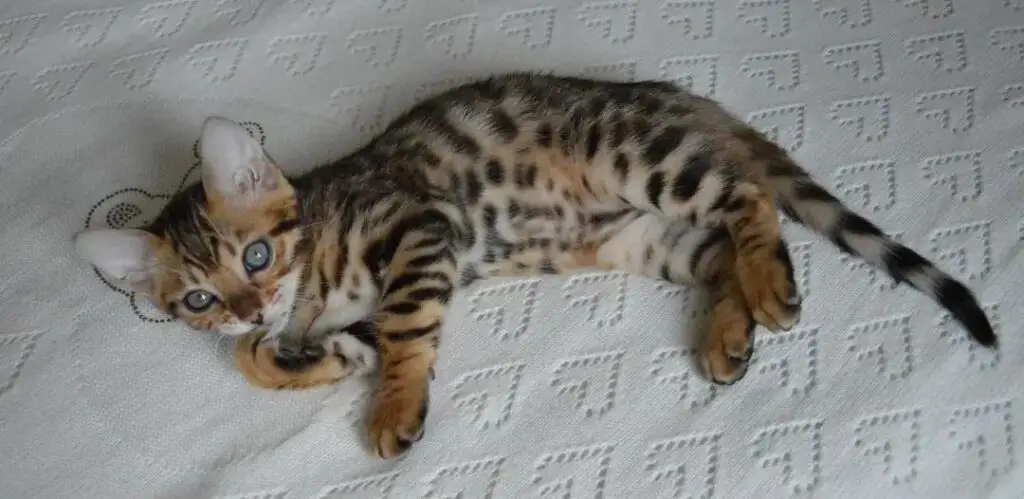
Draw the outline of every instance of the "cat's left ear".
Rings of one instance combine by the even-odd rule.
[[[152,290],[157,269],[157,252],[163,243],[158,237],[145,231],[136,229],[92,229],[76,234],[73,239],[76,254],[108,276],[148,296]]]
[[[202,127],[199,149],[202,160],[202,182],[208,199],[218,203],[245,207],[261,200],[272,194],[280,194],[283,190],[290,192],[291,188],[283,174],[264,151],[259,141],[252,137],[244,127],[226,118],[215,116],[206,119]]]

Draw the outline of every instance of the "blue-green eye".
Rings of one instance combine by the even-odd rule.
[[[210,307],[216,299],[213,294],[201,289],[199,290],[194,290],[186,294],[183,300],[183,302],[190,311],[194,313],[201,313]]]
[[[247,272],[252,273],[263,269],[267,267],[271,261],[272,253],[270,246],[265,240],[258,240],[248,245],[245,249],[242,256],[244,266]]]

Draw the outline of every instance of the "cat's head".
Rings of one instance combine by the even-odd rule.
[[[214,330],[233,336],[245,334],[260,326],[287,320],[295,297],[298,271],[291,267],[299,240],[298,207],[294,189],[256,140],[240,125],[221,117],[211,117],[203,124],[200,142],[202,173],[201,182],[187,188],[173,198],[149,226],[139,229],[104,229],[88,230],[76,235],[74,242],[77,253],[107,276],[131,287],[151,300],[157,307],[197,329]]]

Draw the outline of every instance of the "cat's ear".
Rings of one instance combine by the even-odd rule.
[[[93,229],[76,234],[73,241],[76,253],[83,259],[110,277],[127,284],[138,291],[148,293],[152,288],[153,276],[157,263],[157,249],[162,242],[154,235],[145,231],[136,229]]]
[[[291,189],[282,173],[265,152],[259,142],[251,136],[244,127],[223,117],[213,116],[206,119],[202,127],[199,147],[202,160],[202,182],[208,199],[218,203],[244,207],[260,200],[271,194],[279,193],[281,189]]]

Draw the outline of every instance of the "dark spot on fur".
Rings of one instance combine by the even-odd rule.
[[[532,163],[526,167],[525,178],[527,185],[532,186],[535,184],[538,171],[537,165]]]
[[[719,194],[715,201],[712,204],[709,209],[709,211],[714,212],[723,209],[726,204],[729,200],[732,194],[731,189],[724,189]]]
[[[724,241],[728,238],[728,231],[723,228],[719,228],[709,233],[703,241],[696,247],[691,256],[689,264],[692,275],[697,276],[701,275],[697,271],[701,261],[705,253],[716,245]],[[708,276],[710,280],[714,280],[715,276]]]
[[[791,257],[787,246],[784,241],[779,241],[776,250],[776,258],[782,263],[786,270],[787,278],[789,282],[794,282],[795,272]]]
[[[742,209],[747,204],[744,198],[735,198],[726,203],[724,207],[724,211],[728,213],[734,213]]]
[[[660,198],[664,188],[665,182],[665,176],[664,172],[658,171],[649,176],[646,186],[646,191],[649,202],[655,207],[660,209]]]
[[[318,268],[319,290],[319,297],[325,298],[328,294],[330,283],[328,280],[323,268]]]
[[[471,204],[475,204],[479,201],[482,194],[483,188],[482,183],[474,170],[469,170],[466,174],[467,201]]]
[[[573,149],[571,141],[573,128],[571,127],[570,122],[567,121],[560,126],[558,130],[558,139],[561,150],[561,152],[567,156],[571,154]]]
[[[598,227],[602,227],[620,220],[635,213],[635,210],[631,208],[609,212],[600,212],[594,213],[589,216],[589,223],[590,223]]]
[[[592,161],[596,154],[600,144],[601,137],[598,125],[595,123],[590,126],[588,132],[586,142],[586,157],[587,161]]]
[[[613,149],[617,148],[622,145],[625,140],[627,133],[627,125],[626,123],[620,114],[616,114],[612,120],[610,126],[609,147]]]
[[[425,287],[410,292],[406,295],[410,300],[421,301],[435,300],[445,305],[449,301],[451,293],[451,289],[447,287]]]
[[[412,341],[423,337],[436,331],[440,325],[438,322],[424,327],[409,329],[404,331],[388,333],[386,335],[387,339],[393,342]]]
[[[539,146],[543,148],[550,148],[552,144],[553,134],[552,127],[550,123],[545,122],[540,124],[536,130],[536,140]]]
[[[497,212],[496,208],[492,205],[489,204],[484,206],[482,211],[483,217],[483,221],[485,225],[488,229],[492,229],[495,227],[497,219]]]
[[[853,253],[852,249],[845,240],[844,233],[848,232],[860,236],[867,236],[879,238],[884,238],[885,236],[880,229],[870,222],[859,215],[851,212],[844,212],[841,215],[832,234],[829,235],[834,244],[841,250],[847,253]],[[895,254],[890,257],[899,259],[901,255]],[[896,277],[899,281],[903,278]],[[914,258],[908,256],[909,260]]]
[[[495,247],[488,247],[481,259],[483,263],[492,264],[496,261],[497,257]]]
[[[408,262],[408,267],[425,267],[439,262],[447,258],[449,252],[444,249],[432,253],[414,258]]]
[[[619,179],[624,182],[627,178],[629,173],[630,164],[627,158],[624,153],[620,152],[616,154],[614,161],[613,166],[618,175]]]
[[[395,293],[401,290],[415,285],[424,280],[434,280],[439,281],[446,286],[451,286],[450,277],[446,273],[440,272],[432,272],[410,271],[397,276],[389,283],[387,288],[384,292],[384,295]]]
[[[670,282],[674,282],[671,276],[670,267],[666,264],[661,265],[660,272],[659,272],[661,279]]]
[[[296,218],[280,221],[268,234],[273,237],[278,236],[284,233],[296,228],[300,225],[301,221]]]
[[[644,142],[651,132],[652,126],[645,118],[634,118],[632,121],[631,126],[634,137],[637,142]]]
[[[522,208],[519,202],[513,199],[509,201],[507,210],[509,218],[515,218],[519,216],[522,212]]]
[[[673,181],[672,194],[677,200],[686,201],[695,195],[703,178],[712,169],[710,154],[706,152],[702,152],[691,157],[687,160],[682,169]]]
[[[424,162],[433,167],[440,165],[441,159],[438,155],[428,150],[423,150],[420,157],[422,158]]]
[[[661,100],[650,94],[640,94],[637,103],[637,105],[644,114],[650,115],[655,114],[662,110],[665,106]]]
[[[609,103],[608,97],[599,94],[588,102],[587,113],[589,118],[595,120],[599,119],[602,114],[603,114]]]
[[[453,172],[449,175],[450,186],[451,190],[455,193],[460,196],[465,196],[466,194],[462,192],[462,184],[461,177],[457,174]]]
[[[415,302],[405,301],[383,307],[382,312],[403,315],[408,315],[416,312],[420,309],[420,305]]]
[[[501,108],[492,108],[489,118],[494,130],[503,141],[510,142],[515,139],[518,134],[518,128],[515,122],[511,116]]]
[[[907,278],[909,274],[922,272],[932,266],[927,260],[914,251],[904,246],[897,246],[884,256],[884,262],[889,273],[895,278],[902,282],[909,282]]]
[[[684,116],[689,114],[693,112],[692,108],[676,103],[667,105],[666,112],[678,117]]]
[[[446,110],[439,105],[435,108],[424,108],[425,122],[439,134],[450,146],[455,152],[467,155],[471,157],[477,157],[480,153],[480,147],[472,138],[460,131],[447,119]]]
[[[767,161],[766,170],[769,176],[777,177],[782,176],[784,177],[797,175],[801,172],[793,166],[794,165],[786,161],[782,161],[777,159],[771,159]]]
[[[487,162],[486,169],[487,180],[494,184],[500,184],[504,183],[505,177],[505,170],[501,163],[496,159],[492,159]]]
[[[797,182],[794,188],[796,196],[804,200],[821,202],[826,203],[838,203],[838,200],[829,192],[817,184],[812,182]]]
[[[667,126],[651,140],[644,153],[644,158],[650,166],[655,166],[664,161],[666,157],[679,147],[685,135],[685,130],[679,126]]]

